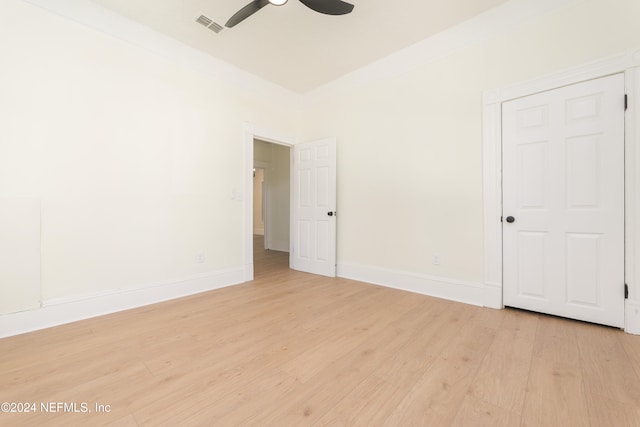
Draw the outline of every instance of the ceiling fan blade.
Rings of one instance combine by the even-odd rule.
[[[315,11],[323,14],[332,15],[342,15],[350,13],[353,10],[354,6],[353,4],[347,3],[340,0],[300,0],[304,5]]]
[[[234,14],[225,24],[226,27],[231,28],[238,24],[258,11],[263,7],[270,3],[268,0],[254,0]]]

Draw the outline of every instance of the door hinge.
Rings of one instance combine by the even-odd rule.
[[[629,295],[629,291],[628,286],[629,285],[625,284],[624,289],[624,298],[627,299],[628,299]]]
[[[628,108],[628,96],[629,95],[625,94],[624,99],[624,106],[625,112]]]

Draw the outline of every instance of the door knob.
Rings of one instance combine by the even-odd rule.
[[[326,214],[329,216],[333,216],[337,213],[331,211]]]
[[[515,222],[515,218],[512,216],[508,216],[506,219],[506,220],[508,223],[512,223]]]

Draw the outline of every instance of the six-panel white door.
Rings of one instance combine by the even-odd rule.
[[[504,281],[503,296],[505,305],[618,327],[624,327],[624,75],[619,74],[568,86],[503,103],[502,117],[503,135],[503,265]]]
[[[292,234],[293,238],[292,255],[292,269],[332,277],[336,276],[336,140],[332,138],[323,140],[294,145]]]

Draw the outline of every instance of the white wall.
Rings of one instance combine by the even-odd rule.
[[[0,303],[0,313],[9,313],[38,308],[41,303],[40,277],[41,273],[40,262],[40,211],[40,201],[34,198],[0,197],[0,285],[1,294]]]
[[[219,79],[199,63],[168,58],[18,0],[3,0],[0,4],[0,119],[0,200],[33,199],[41,206],[41,236],[40,240],[42,265],[41,284],[44,306],[82,298],[161,285],[187,286],[189,280],[242,269],[242,206],[243,122],[250,122],[292,134],[298,114],[292,104],[288,107],[274,97],[262,96],[254,88],[264,84],[257,80],[246,87]],[[0,299],[7,299],[33,278],[25,274],[21,278],[1,276]],[[196,254],[205,253],[204,262],[198,264]],[[8,241],[10,236],[1,234],[0,241]],[[148,29],[147,40],[156,36]],[[3,312],[16,311],[3,305]],[[264,82],[267,94],[273,89]]]
[[[448,50],[447,35],[439,35],[440,44],[417,46],[363,70],[309,96],[301,139],[308,140],[335,134],[338,139],[338,272],[342,275],[482,304],[479,289],[483,282],[482,187],[482,92],[575,66],[640,46],[640,4],[637,0],[587,1],[560,2],[562,7],[542,16],[523,14],[520,22],[504,19],[491,23],[492,12],[479,19],[472,37],[460,29],[453,29]],[[405,70],[387,71],[402,60],[412,64]],[[516,9],[531,2],[513,1],[505,6]],[[438,255],[440,264],[432,265],[432,255]]]

